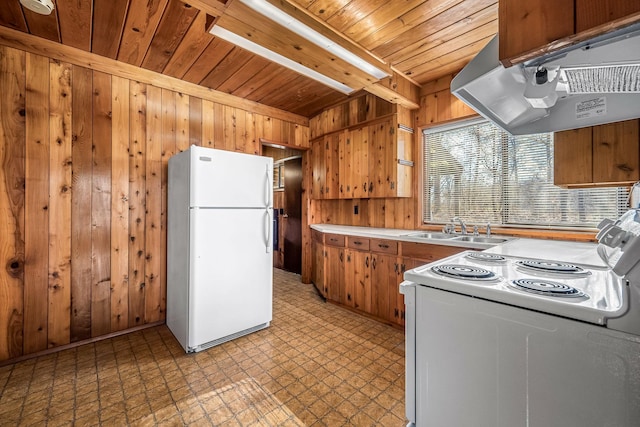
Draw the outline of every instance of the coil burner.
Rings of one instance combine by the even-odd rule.
[[[440,275],[451,278],[470,280],[492,280],[496,278],[495,273],[478,267],[454,264],[446,264],[432,267],[432,271]]]
[[[580,298],[588,298],[588,295],[577,289],[571,286],[561,283],[547,280],[524,278],[513,280],[509,283],[515,288],[528,292],[543,295],[557,297]]]
[[[472,252],[465,255],[466,258],[476,261],[491,263],[502,263],[506,261],[506,257],[499,255],[480,252]]]
[[[516,261],[515,264],[523,269],[540,273],[548,273],[566,276],[587,276],[591,274],[591,272],[580,267],[572,264],[562,262],[548,261],[531,259],[527,260]]]

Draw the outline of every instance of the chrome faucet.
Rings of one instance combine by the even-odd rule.
[[[487,237],[491,237],[491,227],[490,223],[487,223],[486,230],[486,235]]]
[[[465,222],[459,217],[454,217],[452,220],[452,222],[458,221],[460,225],[461,233],[462,235],[466,235],[467,233],[467,228]]]

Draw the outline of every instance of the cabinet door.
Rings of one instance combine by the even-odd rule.
[[[581,184],[589,183],[593,182],[593,174],[592,131],[590,127],[559,132],[554,133],[554,184],[560,186],[564,185]]]
[[[413,265],[411,258],[398,257],[394,266],[394,271],[395,275],[394,280],[390,280],[389,285],[389,314],[390,320],[399,325],[405,325],[405,313],[404,296],[399,291],[399,287],[404,279],[404,272]]]
[[[373,197],[377,198],[384,197],[393,197],[391,190],[390,192],[393,162],[393,142],[389,136],[389,123],[387,121],[368,126],[370,151],[369,156],[369,197]]]
[[[341,296],[342,298],[341,303],[348,306],[352,307],[356,306],[354,304],[355,283],[357,267],[356,266],[356,259],[355,255],[357,251],[350,249],[345,249],[345,268],[344,291]]]
[[[528,52],[540,49],[554,41],[572,35],[574,31],[574,0],[557,0],[552,2],[545,0],[499,0],[499,58],[506,66],[511,64],[511,58],[516,58]]]
[[[639,180],[640,161],[638,119],[596,126],[593,127],[593,183],[631,183]]]
[[[341,160],[340,167],[340,184],[341,188],[340,197],[349,199],[358,198],[368,198],[369,176],[369,167],[368,163],[369,153],[369,143],[368,126],[363,128],[353,129],[348,131],[344,140],[341,145],[340,156]]]
[[[371,310],[371,314],[385,320],[392,320],[389,315],[389,286],[390,281],[395,281],[396,274],[394,270],[396,262],[396,257],[392,256],[377,254],[373,253],[371,257],[371,302],[372,306]]]
[[[371,298],[371,256],[370,252],[351,250],[351,265],[352,269],[347,277],[347,281],[352,283],[352,285],[347,285],[347,290],[352,292],[352,307],[371,314],[372,305]]]
[[[337,302],[341,302],[344,292],[345,276],[345,258],[344,249],[339,247],[326,246],[325,249],[327,256],[326,260],[327,264],[325,282],[325,289],[327,293],[326,297],[331,300]]]
[[[337,199],[340,197],[339,192],[339,140],[344,137],[344,132],[339,132],[328,135],[324,137],[325,151],[325,157],[324,161],[325,167],[325,198],[330,199]]]
[[[326,298],[325,286],[324,281],[325,259],[325,255],[324,246],[316,241],[312,241],[312,281],[317,290]]]
[[[622,0],[575,0],[576,14],[576,32],[580,32],[617,19],[640,11],[640,2],[636,1]]]
[[[315,199],[325,199],[326,175],[326,166],[325,145],[324,140],[314,140],[311,144],[312,184],[312,197]]]

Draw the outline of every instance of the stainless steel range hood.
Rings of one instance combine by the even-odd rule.
[[[451,82],[451,92],[482,115],[514,135],[538,133],[571,129],[631,119],[640,117],[640,23],[624,28],[524,63],[504,68],[498,58],[498,36],[494,37],[479,53]]]

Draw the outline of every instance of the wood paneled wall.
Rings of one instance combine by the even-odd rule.
[[[260,138],[308,147],[308,127],[182,93],[0,45],[0,263],[0,361],[164,320],[166,297],[166,247],[167,163],[169,157],[193,144],[259,154]]]
[[[452,94],[450,90],[450,85],[455,74],[451,74],[428,83],[422,86],[420,100],[420,108],[417,112],[415,119],[416,129],[423,128],[438,124],[477,116],[476,112]]]

